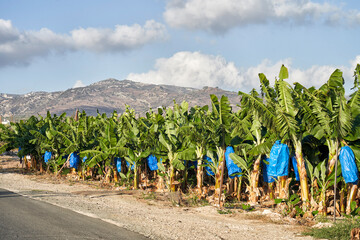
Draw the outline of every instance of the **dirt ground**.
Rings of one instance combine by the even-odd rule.
[[[239,209],[226,209],[221,215],[216,207],[210,206],[177,206],[176,197],[172,196],[167,193],[159,193],[155,194],[143,191],[132,191],[108,186],[102,187],[99,182],[83,182],[47,174],[42,175],[25,171],[21,167],[18,157],[0,156],[0,187],[37,200],[43,201],[112,223],[119,226],[144,235],[152,239],[248,239],[313,239],[300,234],[306,228],[298,224],[296,220],[283,217],[269,209],[259,209],[249,212]]]

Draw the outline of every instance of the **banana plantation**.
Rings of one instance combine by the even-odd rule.
[[[283,65],[273,87],[264,74],[259,74],[259,91],[254,89],[248,93],[240,92],[239,111],[233,112],[227,97],[211,95],[211,106],[197,106],[189,108],[188,102],[176,103],[172,106],[150,110],[142,117],[128,106],[125,112],[121,114],[87,116],[85,112],[78,112],[72,117],[61,115],[33,116],[28,119],[7,126],[0,125],[1,152],[12,149],[19,149],[18,156],[23,159],[25,168],[31,171],[49,172],[57,176],[68,174],[84,181],[96,180],[133,189],[142,189],[151,191],[192,192],[200,199],[207,199],[212,205],[221,206],[228,202],[247,202],[251,204],[260,204],[266,202],[281,202],[288,207],[292,206],[300,216],[317,215],[345,215],[357,211],[359,205],[358,188],[358,169],[360,157],[360,64],[354,72],[354,83],[351,95],[345,95],[344,80],[341,71],[337,69],[332,73],[327,82],[318,88],[307,88],[298,83],[292,85],[287,82],[289,70]]]

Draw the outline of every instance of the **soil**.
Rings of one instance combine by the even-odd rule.
[[[52,174],[42,174],[24,170],[19,162],[19,158],[14,156],[0,156],[0,187],[37,200],[43,201],[112,223],[116,225],[144,235],[152,239],[248,239],[313,239],[309,237],[300,235],[307,228],[294,219],[284,217],[269,208],[265,209],[260,207],[250,212],[235,208],[228,208],[220,211],[215,207],[207,205],[182,206],[180,194],[158,193],[153,193],[140,190],[129,190],[111,185],[105,185],[97,181],[79,181],[71,177],[56,177]]]

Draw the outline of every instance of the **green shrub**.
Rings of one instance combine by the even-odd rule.
[[[334,225],[330,227],[318,228],[314,228],[307,232],[303,233],[305,235],[311,236],[315,238],[341,240],[346,240],[350,239],[350,234],[352,229],[355,228],[360,228],[360,220],[358,219],[344,219],[346,220],[341,220],[335,223]]]

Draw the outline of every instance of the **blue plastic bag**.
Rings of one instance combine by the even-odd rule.
[[[20,147],[19,146],[18,152],[20,152],[22,148]],[[24,156],[21,156],[22,159]]]
[[[339,158],[341,166],[342,174],[346,183],[351,183],[355,184],[358,180],[358,170],[355,162],[355,158],[354,154],[352,150],[349,146],[344,146],[346,147],[342,147],[340,151]]]
[[[76,153],[72,153],[70,157],[69,164],[70,162],[70,168],[74,168],[77,169],[79,161],[80,161],[79,155]]]
[[[45,163],[49,163],[48,162],[51,158],[52,157],[52,153],[47,151],[46,151],[44,155],[44,159]]]
[[[128,168],[130,168],[130,164],[127,160],[126,163],[126,164]],[[131,165],[131,170],[134,170],[134,165]]]
[[[149,155],[147,159],[147,162],[149,167],[151,171],[155,171],[158,170],[158,166],[157,163],[158,165],[157,159],[155,155]]]
[[[280,140],[277,140],[273,146],[270,152],[270,156],[268,168],[268,174],[273,177],[288,176],[289,162],[289,149],[287,145],[286,144],[282,144]]]
[[[209,166],[205,166],[205,170],[207,175],[210,176],[211,176],[215,175],[211,168]],[[205,162],[205,165],[209,165],[209,163],[213,163],[212,159],[209,157],[205,155],[204,157],[204,161],[205,159],[208,163]]]
[[[234,153],[234,151],[233,147],[229,146],[226,148],[225,155],[226,166],[227,168],[229,177],[232,179],[236,177],[240,177],[241,175],[242,169],[234,163],[232,159],[231,159],[229,155],[232,153]]]
[[[88,158],[89,157],[85,156],[83,158],[83,163],[85,163]]]
[[[297,165],[297,161],[295,156],[292,156],[291,158],[292,164],[294,171],[296,179],[296,181],[299,181],[300,179],[299,173]]]
[[[262,160],[263,172],[262,170],[263,178],[264,182],[269,183],[271,183],[275,181],[275,177],[271,176],[270,176],[268,171],[269,171],[268,167],[269,165]],[[266,158],[265,161],[269,162],[269,158]]]
[[[121,162],[122,164],[121,159],[120,157],[116,157],[115,156],[114,161],[117,171],[118,172],[120,173],[121,171]]]

